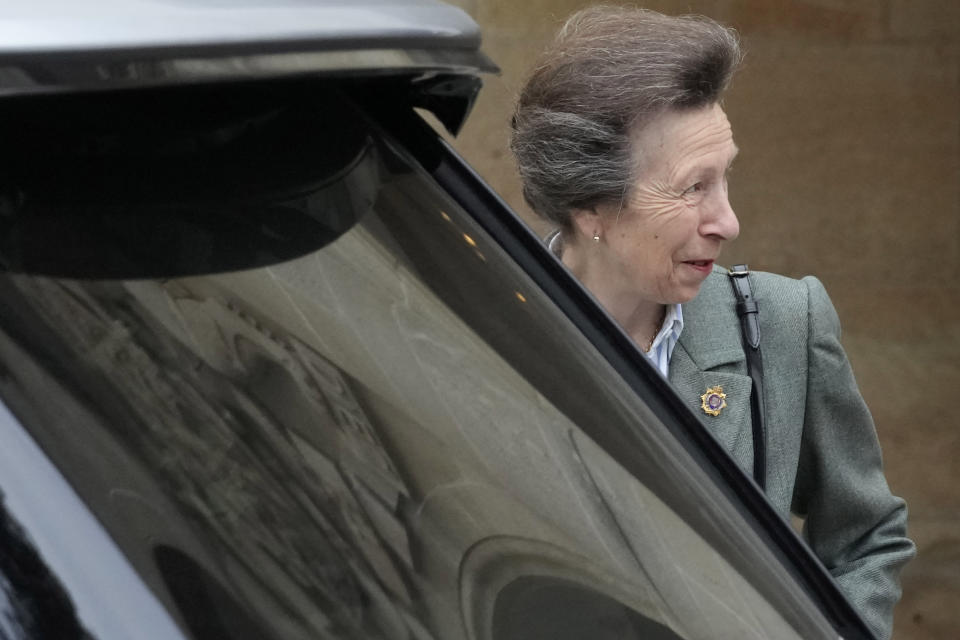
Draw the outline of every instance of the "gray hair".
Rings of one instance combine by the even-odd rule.
[[[511,147],[516,158],[526,201],[538,214],[565,230],[571,230],[571,210],[624,201],[635,177],[636,161],[630,143],[630,132],[643,127],[665,109],[699,108],[718,102],[741,58],[737,33],[702,15],[673,17],[634,7],[597,6],[575,13],[567,21],[531,73],[519,97],[512,123]]]

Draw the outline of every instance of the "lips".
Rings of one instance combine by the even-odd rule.
[[[709,259],[711,260],[696,260],[684,261],[684,263],[701,272],[709,273],[712,269],[713,264],[715,260]]]

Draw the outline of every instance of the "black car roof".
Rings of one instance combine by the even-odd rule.
[[[359,73],[397,74],[415,71],[468,74],[496,69],[479,50],[480,37],[478,25],[460,9],[432,0],[101,0],[77,2],[66,0],[35,0],[8,6],[0,17],[0,95],[88,90],[220,80],[285,77],[298,74]]]

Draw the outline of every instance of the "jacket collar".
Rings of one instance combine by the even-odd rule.
[[[725,364],[735,363],[745,360],[738,318],[736,314],[732,292],[725,270],[715,266],[713,271],[704,282],[698,295],[692,300],[684,305],[684,327],[679,341],[686,351],[695,367],[700,370],[710,370]]]
[[[739,325],[728,278],[724,270],[715,268],[703,285],[697,297],[684,305],[684,329],[670,362],[669,380],[685,405],[694,412],[747,473],[752,472],[752,435],[749,428],[743,428],[750,423],[750,397],[752,381],[745,373],[745,359]],[[718,385],[726,395],[727,406],[717,416],[706,415],[701,405],[701,395]]]

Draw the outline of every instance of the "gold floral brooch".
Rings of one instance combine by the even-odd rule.
[[[721,386],[718,385],[713,387],[708,388],[705,393],[701,395],[701,407],[706,414],[713,416],[718,416],[723,408],[727,407],[726,396]]]

